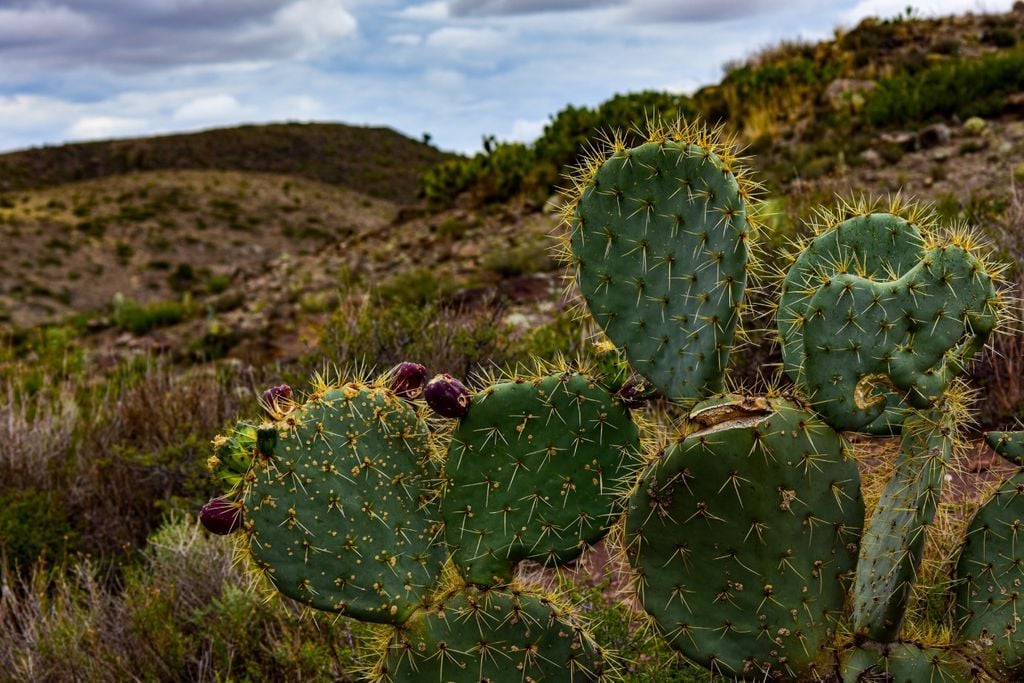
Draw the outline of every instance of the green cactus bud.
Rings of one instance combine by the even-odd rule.
[[[960,412],[944,407],[925,414],[913,412],[904,421],[903,437],[894,470],[864,531],[853,594],[852,622],[855,632],[880,642],[892,642],[897,638],[924,550],[927,528],[933,521],[947,470],[952,461],[956,432],[955,418]]]
[[[829,651],[846,596],[848,581],[857,559],[858,542],[864,514],[857,468],[842,437],[809,411],[784,398],[728,398],[699,405],[690,416],[700,428],[659,455],[642,474],[630,499],[625,526],[626,554],[638,574],[637,585],[643,606],[675,648],[727,678],[766,680],[776,676],[804,677],[823,676],[832,668]]]
[[[886,408],[885,397],[874,392],[881,386],[902,392],[909,404],[926,409],[941,397],[962,360],[971,356],[996,326],[999,303],[992,277],[985,264],[970,252],[961,238],[931,246],[918,264],[896,279],[877,281],[851,273],[840,273],[819,287],[810,300],[804,330],[804,367],[803,384],[816,410],[837,430],[858,430],[879,418]]]
[[[569,203],[566,216],[570,228],[569,259],[575,265],[576,279],[594,319],[628,359],[631,366],[668,397],[681,400],[697,399],[719,390],[742,307],[750,264],[749,241],[752,230],[747,213],[750,188],[730,149],[701,127],[680,125],[668,130],[654,130],[646,143],[630,150],[615,144],[607,157],[594,159],[577,180],[578,193]]]
[[[256,460],[244,487],[245,523],[252,558],[281,593],[322,610],[330,610],[370,622],[401,622],[421,604],[435,583],[444,553],[433,541],[436,531],[431,519],[437,517],[431,499],[437,474],[431,462],[427,426],[411,406],[382,385],[348,384],[318,387],[307,401],[274,425],[275,439],[261,429],[262,444],[274,443],[271,453]]]
[[[1021,626],[1021,616],[1024,612],[1024,533],[1024,470],[1007,480],[980,509],[968,528],[956,569],[956,600],[955,617],[960,638],[977,642],[980,655],[990,667],[1011,680],[1020,680],[1024,675],[1024,630]]]
[[[598,681],[606,679],[610,668],[603,652],[593,641],[576,615],[553,596],[513,586],[506,589],[463,588],[450,593],[435,605],[415,612],[401,628],[395,630],[371,675],[372,680],[394,683],[477,683],[483,681]]]
[[[473,397],[471,408],[455,430],[445,466],[446,489],[441,508],[446,537],[458,569],[469,582],[481,585],[508,582],[518,561],[529,558],[548,565],[560,565],[579,556],[586,547],[606,535],[616,503],[617,484],[638,457],[638,431],[627,410],[594,380],[580,374],[565,372],[529,380],[520,379],[491,386]]]

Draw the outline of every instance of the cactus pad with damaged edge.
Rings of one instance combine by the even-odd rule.
[[[854,632],[880,642],[891,642],[897,638],[923,554],[927,528],[934,518],[946,473],[952,462],[956,425],[953,418],[957,413],[951,410],[933,410],[925,414],[913,413],[905,420],[900,450],[892,473],[864,531],[853,594],[852,620]]]
[[[384,386],[351,383],[317,389],[305,403],[274,424],[277,438],[264,445],[248,475],[244,491],[245,521],[252,558],[281,593],[321,610],[330,610],[370,622],[401,622],[419,606],[436,582],[444,551],[434,542],[436,509],[430,509],[436,475],[429,457],[427,426],[412,407]]]
[[[741,174],[736,173],[728,149],[697,128],[680,128],[671,134],[631,149],[618,149],[578,180],[579,192],[569,218],[571,257],[576,269],[576,278],[594,320],[602,327],[610,340],[624,352],[632,367],[668,397],[681,400],[698,399],[720,389],[746,288],[751,228],[747,218],[747,190]]]
[[[735,397],[699,405],[690,416],[700,428],[662,453],[645,469],[629,502],[625,529],[626,555],[638,574],[637,585],[643,606],[677,650],[723,676],[761,680],[774,675],[809,677],[826,673],[837,620],[842,611],[849,579],[857,560],[858,542],[864,515],[857,467],[840,435],[805,408],[783,398]]]
[[[446,491],[441,505],[446,538],[457,567],[468,582],[483,585],[508,582],[518,561],[530,558],[547,565],[558,565],[573,559],[605,535],[616,507],[618,487],[628,468],[639,459],[638,431],[627,410],[593,379],[577,373],[565,372],[538,378],[499,383],[475,394],[469,412],[455,430],[445,465]]]
[[[808,305],[804,333],[805,350],[803,384],[815,409],[834,429],[853,430],[864,428],[885,412],[886,398],[874,392],[881,387],[890,387],[902,393],[909,404],[919,408],[929,407],[941,397],[961,359],[970,357],[985,341],[996,325],[998,301],[992,277],[983,262],[961,245],[945,243],[927,250],[920,262],[897,279],[879,282],[850,273],[840,274],[818,287]]]

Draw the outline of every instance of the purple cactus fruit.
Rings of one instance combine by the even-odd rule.
[[[636,409],[641,408],[644,404],[655,396],[655,392],[647,380],[634,374],[624,383],[618,392],[618,396],[624,405],[630,409]]]
[[[470,393],[461,382],[448,374],[439,374],[428,382],[424,390],[425,399],[430,408],[439,415],[450,418],[460,418],[466,415],[470,407]]]
[[[290,386],[286,384],[282,384],[277,386],[272,386],[263,393],[263,402],[265,406],[271,414],[277,411],[278,407],[291,401],[292,397],[292,390]]]
[[[403,362],[393,367],[389,374],[390,380],[390,386],[397,396],[409,400],[413,400],[422,396],[427,379],[427,370],[423,365],[411,362]]]
[[[224,498],[213,498],[201,508],[199,519],[203,526],[212,533],[220,535],[227,535],[239,529],[242,523],[241,509],[238,504]]]

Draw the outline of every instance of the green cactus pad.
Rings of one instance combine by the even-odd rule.
[[[497,384],[475,395],[468,415],[462,419],[454,433],[445,466],[446,490],[442,505],[446,539],[458,568],[468,582],[483,585],[508,582],[518,561],[529,558],[548,565],[558,565],[578,557],[584,549],[606,534],[616,502],[616,485],[639,456],[638,431],[627,410],[591,378],[566,372],[541,378]]]
[[[955,616],[960,638],[977,642],[981,653],[991,665],[1013,680],[1020,680],[1024,675],[1024,630],[1021,626],[1021,619],[1024,614],[1024,518],[1024,472],[1020,472],[1005,482],[978,512],[968,529],[956,570],[956,605]]]
[[[248,470],[256,454],[257,442],[257,427],[244,421],[237,423],[232,433],[226,436],[216,436],[213,442],[214,454],[208,461],[209,468],[221,479],[233,487],[241,483],[242,477]]]
[[[868,644],[842,652],[840,656],[840,683],[969,683],[983,680],[981,671],[960,653],[950,648],[926,647],[910,643],[894,643],[886,645]]]
[[[1010,460],[1019,465],[1024,465],[1024,431],[995,431],[986,433],[985,438],[987,444],[1001,456]]]
[[[923,553],[927,527],[934,519],[945,475],[952,458],[956,427],[949,412],[932,411],[927,415],[912,412],[905,420],[902,442],[894,470],[864,531],[853,594],[852,620],[854,632],[880,642],[892,642],[897,638]]]
[[[845,601],[847,585],[857,560],[858,542],[864,515],[857,468],[841,436],[810,412],[787,399],[736,398],[730,403],[718,400],[694,410],[692,420],[703,427],[667,449],[642,474],[629,503],[625,529],[628,557],[637,574],[642,605],[677,650],[728,678],[764,680],[776,675],[809,677],[831,671],[828,650]]]
[[[669,398],[681,400],[697,399],[719,390],[741,309],[747,280],[749,227],[744,192],[728,161],[723,161],[711,140],[699,140],[691,132],[615,152],[591,175],[584,180],[571,222],[571,248],[577,281],[593,316],[614,344],[621,348],[633,367]]]
[[[839,274],[820,287],[810,300],[804,330],[804,386],[816,410],[837,430],[858,430],[879,418],[886,408],[885,397],[873,393],[880,387],[891,387],[903,393],[908,403],[922,409],[931,405],[943,394],[960,359],[968,358],[982,345],[996,324],[996,295],[993,280],[981,261],[961,246],[947,244],[929,249],[919,264],[894,281],[877,281],[851,274]]]
[[[374,672],[375,680],[397,683],[475,683],[486,681],[586,682],[604,680],[607,667],[602,650],[595,645],[578,620],[553,597],[511,587],[506,589],[465,588],[449,595],[438,604],[414,613],[404,625],[396,630]]]
[[[788,270],[781,289],[776,319],[781,342],[784,370],[794,382],[800,383],[804,360],[803,333],[811,298],[821,285],[839,274],[852,272],[873,280],[896,279],[919,263],[924,255],[924,239],[918,227],[903,217],[889,213],[868,213],[853,216],[828,227],[800,249],[796,258]],[[888,411],[863,430],[870,433],[887,434],[898,432],[902,418],[899,395],[887,398]]]
[[[248,475],[243,498],[251,556],[281,593],[318,609],[334,611],[369,622],[401,622],[419,606],[436,582],[444,551],[433,543],[435,510],[427,509],[437,475],[429,461],[427,426],[412,407],[384,387],[348,384],[317,390],[309,400],[276,424],[277,438],[269,457],[258,457]]]

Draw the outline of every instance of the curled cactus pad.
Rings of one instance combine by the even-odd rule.
[[[839,430],[860,430],[884,414],[887,399],[876,391],[887,388],[901,393],[909,404],[925,409],[941,398],[960,363],[984,343],[997,324],[1000,302],[995,287],[996,274],[978,255],[966,233],[958,233],[926,242],[923,257],[898,277],[877,279],[855,268],[820,283],[808,302],[803,332],[804,353],[802,382],[815,408],[830,425]]]
[[[552,375],[496,383],[473,397],[471,407],[454,432],[444,469],[446,487],[442,507],[446,538],[456,566],[468,582],[481,585],[508,583],[518,562],[529,558],[553,567],[577,558],[587,546],[604,537],[621,497],[621,481],[639,458],[638,430],[625,406],[592,378],[566,370]]]
[[[753,231],[748,211],[752,183],[745,179],[729,145],[720,143],[715,134],[696,126],[679,125],[651,130],[648,141],[633,149],[614,143],[608,153],[590,161],[576,179],[576,190],[565,212],[570,231],[567,257],[575,267],[576,280],[593,317],[634,368],[666,396],[680,400],[695,400],[719,390],[742,308],[750,265],[750,238]]]
[[[435,584],[445,552],[435,541],[437,512],[432,498],[437,474],[431,461],[427,427],[414,408],[381,383],[354,382],[330,385],[321,382],[303,403],[261,432],[269,432],[244,480],[243,498],[249,551],[255,563],[281,593],[318,609],[334,611],[366,621],[400,623],[422,604]]]
[[[698,405],[689,418],[699,429],[660,453],[641,475],[629,503],[625,528],[626,553],[636,572],[642,605],[674,647],[690,658],[727,677],[761,680],[775,676],[819,677],[831,670],[830,649],[856,561],[864,512],[857,468],[842,437],[809,411],[789,399],[733,396]]]

